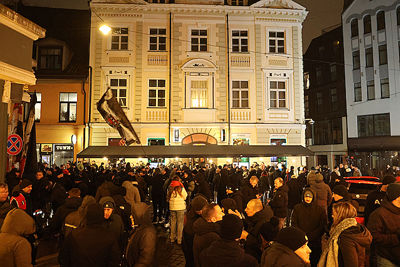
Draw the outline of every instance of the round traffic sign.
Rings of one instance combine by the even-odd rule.
[[[21,137],[20,136],[16,134],[13,134],[9,136],[7,140],[7,153],[10,155],[18,155],[21,151],[23,146],[23,142]]]

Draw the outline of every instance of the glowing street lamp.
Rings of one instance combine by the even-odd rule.
[[[111,28],[107,25],[103,24],[105,25],[103,25],[98,29],[105,35],[107,35],[111,30]]]

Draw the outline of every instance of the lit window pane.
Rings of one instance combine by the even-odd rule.
[[[68,100],[68,94],[66,93],[60,93],[60,101],[65,102],[69,101]]]
[[[75,103],[71,103],[70,106],[69,122],[70,121],[76,121],[76,105]]]
[[[71,93],[67,95],[69,95],[69,102],[77,102],[77,94],[75,93]]]

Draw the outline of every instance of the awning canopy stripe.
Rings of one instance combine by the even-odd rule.
[[[189,158],[206,157],[213,158],[236,157],[266,157],[301,156],[312,156],[313,154],[310,150],[300,145],[245,145],[241,146],[233,145],[185,145],[183,146],[89,146],[77,155],[78,158],[101,158],[105,157],[110,158],[173,158],[177,157],[184,158]]]

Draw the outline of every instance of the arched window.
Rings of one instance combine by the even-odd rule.
[[[355,37],[359,35],[358,25],[358,21],[357,19],[353,19],[351,22],[351,37]]]
[[[370,15],[366,15],[363,19],[364,30],[364,34],[368,34],[371,33],[371,17]]]
[[[379,11],[376,16],[377,22],[377,29],[378,31],[386,29],[385,28],[385,12],[383,11]]]
[[[397,25],[399,25],[400,27],[400,6],[396,9],[397,19]]]

